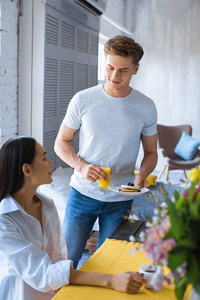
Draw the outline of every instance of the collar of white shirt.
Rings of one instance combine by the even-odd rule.
[[[24,209],[21,206],[10,194],[8,196],[3,199],[2,200],[0,203],[0,215],[16,211],[18,210],[24,213],[25,213]],[[53,201],[49,198],[36,192],[37,197],[42,201],[43,205],[47,206],[48,208],[52,209],[54,205]]]

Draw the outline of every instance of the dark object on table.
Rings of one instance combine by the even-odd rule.
[[[145,230],[145,222],[141,220],[137,220],[129,219],[127,220],[125,220],[114,232],[110,237],[110,239],[123,240],[130,241],[129,237],[132,235],[136,238],[136,242],[138,241],[139,243],[139,236],[140,232]]]

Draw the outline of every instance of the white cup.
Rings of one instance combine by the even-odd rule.
[[[150,281],[153,275],[155,275],[155,274],[158,270],[159,272],[161,267],[153,264],[145,264],[140,267],[140,273],[144,274],[144,278],[145,278],[147,282],[144,285],[144,287],[149,289],[153,289],[153,287],[150,283]]]

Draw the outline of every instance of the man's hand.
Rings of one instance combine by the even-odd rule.
[[[134,185],[139,187],[140,188],[147,188],[148,186],[148,184],[145,178],[141,175],[140,174],[139,172],[138,174],[135,178],[134,183]]]
[[[80,170],[84,177],[92,182],[96,182],[99,178],[104,179],[102,180],[107,181],[107,177],[108,175],[102,170],[100,166],[93,164],[91,164],[83,163]]]
[[[122,273],[114,275],[111,276],[111,280],[109,282],[109,287],[120,292],[131,294],[137,293],[144,283],[146,283],[146,280],[142,277],[145,276],[137,272],[124,272],[126,273]]]
[[[156,134],[152,136],[146,136],[142,135],[141,138],[144,152],[144,156],[141,163],[140,170],[134,181],[134,185],[139,186],[139,188],[148,187],[148,182],[147,184],[146,178],[154,169],[156,165],[157,161],[157,134]]]

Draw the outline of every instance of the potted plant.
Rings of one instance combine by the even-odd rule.
[[[168,277],[154,278],[153,282],[155,289],[159,290],[162,286],[161,279],[169,281],[169,277],[173,277],[175,284],[175,295],[178,300],[183,300],[187,285],[192,285],[195,294],[200,297],[200,236],[199,232],[200,226],[200,168],[193,168],[188,175],[190,177],[191,183],[190,188],[182,194],[176,191],[172,199],[169,198],[167,192],[165,195],[165,203],[156,211],[160,213],[160,217],[154,217],[150,227],[146,229],[146,231],[141,234],[141,239],[144,243],[142,246],[143,251],[147,252],[147,258],[152,258],[154,264],[163,265],[167,266],[171,271]]]

